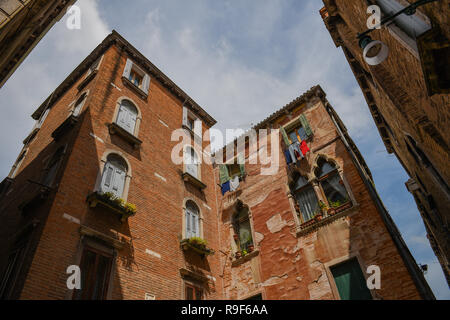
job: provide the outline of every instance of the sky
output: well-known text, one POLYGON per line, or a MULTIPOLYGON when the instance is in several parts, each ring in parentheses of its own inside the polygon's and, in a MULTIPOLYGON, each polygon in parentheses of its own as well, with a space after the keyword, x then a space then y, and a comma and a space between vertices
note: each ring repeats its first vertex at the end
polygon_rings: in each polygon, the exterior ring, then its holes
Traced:
POLYGON ((0 179, 7 176, 23 145, 22 141, 30 132, 34 124, 31 114, 89 53, 114 29, 130 42, 212 116, 218 121, 216 128, 249 128, 319 83, 327 94, 327 98, 342 119, 372 172, 378 192, 402 234, 417 263, 428 264, 427 281, 438 299, 450 299, 450 291, 438 262, 427 240, 424 225, 413 199, 403 184, 409 179, 394 155, 387 154, 360 89, 340 48, 336 48, 319 14, 323 2, 318 0, 251 0, 217 1, 199 0, 181 1, 131 0, 78 0, 76 4, 81 8, 81 30, 71 30, 66 27, 67 15, 54 26, 0 90, 0 109, 6 111, 0 121, 0 179))

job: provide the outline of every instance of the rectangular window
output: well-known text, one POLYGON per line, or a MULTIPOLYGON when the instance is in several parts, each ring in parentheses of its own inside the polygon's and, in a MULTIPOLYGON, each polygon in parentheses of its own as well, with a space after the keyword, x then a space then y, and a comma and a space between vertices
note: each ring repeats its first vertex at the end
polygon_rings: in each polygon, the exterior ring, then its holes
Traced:
POLYGON ((203 300, 203 290, 197 287, 190 284, 185 284, 185 300, 203 300))
POLYGON ((343 263, 337 265, 330 268, 332 274, 341 300, 372 300, 372 296, 367 286, 366 281, 360 266, 357 259, 354 258, 343 263))
POLYGON ((93 248, 86 245, 83 252, 80 265, 81 273, 81 289, 74 292, 74 299, 79 300, 102 300, 106 299, 111 271, 113 262, 113 255, 93 248))
POLYGON ((127 59, 127 60, 123 74, 123 77, 130 81, 133 85, 141 90, 146 94, 148 94, 150 81, 150 76, 146 73, 139 67, 129 59, 127 59))
POLYGON ((307 139, 307 136, 305 132, 305 130, 301 125, 296 127, 295 127, 289 131, 288 132, 288 136, 291 144, 296 142, 300 142, 307 139))

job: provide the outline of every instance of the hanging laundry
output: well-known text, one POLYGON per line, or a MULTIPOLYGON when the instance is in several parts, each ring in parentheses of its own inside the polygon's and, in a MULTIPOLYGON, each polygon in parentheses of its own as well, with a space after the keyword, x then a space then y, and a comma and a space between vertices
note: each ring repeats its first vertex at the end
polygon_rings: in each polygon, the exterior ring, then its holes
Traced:
POLYGON ((230 191, 232 192, 238 189, 239 187, 239 178, 240 177, 236 176, 234 178, 229 181, 230 185, 230 191))
POLYGON ((305 140, 304 140, 301 142, 300 149, 303 154, 303 155, 307 155, 305 154, 310 151, 310 150, 305 140))
POLYGON ((297 160, 300 160, 304 158, 303 154, 300 147, 300 143, 298 142, 294 142, 292 146, 293 146, 294 152, 295 155, 297 160))
POLYGON ((221 190, 223 196, 226 192, 230 191, 230 181, 228 181, 226 182, 221 185, 221 190))
POLYGON ((288 149, 287 148, 284 152, 286 160, 286 163, 289 164, 293 162, 293 160, 290 153, 288 149))
POLYGON ((293 144, 291 144, 288 149, 289 152, 293 163, 296 163, 297 161, 297 157, 295 153, 295 148, 293 144))

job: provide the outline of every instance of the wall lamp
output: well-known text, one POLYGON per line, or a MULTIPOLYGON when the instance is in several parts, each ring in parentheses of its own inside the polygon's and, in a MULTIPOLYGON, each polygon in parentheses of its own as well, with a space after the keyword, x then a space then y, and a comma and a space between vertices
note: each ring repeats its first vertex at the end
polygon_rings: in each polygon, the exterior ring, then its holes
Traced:
POLYGON ((376 27, 380 27, 393 20, 398 16, 402 14, 411 15, 415 14, 417 8, 428 3, 434 2, 439 0, 420 0, 411 4, 403 9, 392 15, 382 19, 379 25, 367 30, 362 33, 358 33, 357 37, 359 42, 359 46, 363 49, 363 56, 365 61, 370 65, 377 65, 384 61, 388 57, 389 49, 387 45, 382 42, 378 40, 373 40, 368 34, 373 31, 376 27))

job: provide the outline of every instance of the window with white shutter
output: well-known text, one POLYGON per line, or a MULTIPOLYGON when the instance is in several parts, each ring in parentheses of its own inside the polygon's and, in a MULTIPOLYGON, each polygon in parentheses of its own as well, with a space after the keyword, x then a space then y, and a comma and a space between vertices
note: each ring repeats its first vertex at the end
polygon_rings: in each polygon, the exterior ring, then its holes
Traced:
POLYGON ((105 164, 102 176, 101 189, 103 193, 110 192, 121 199, 124 189, 127 170, 126 164, 124 162, 120 157, 116 156, 110 156, 105 164))
POLYGON ((127 59, 123 74, 123 78, 127 79, 130 82, 135 86, 140 89, 146 94, 148 94, 150 82, 150 76, 146 73, 129 59, 127 59))
POLYGON ((185 216, 186 222, 186 238, 199 237, 200 237, 200 230, 199 215, 200 217, 198 206, 192 201, 187 201, 186 204, 185 216))
POLYGON ((73 110, 72 113, 73 116, 77 117, 80 113, 82 109, 86 99, 87 95, 85 92, 77 101, 73 110))
POLYGON ((120 105, 118 113, 116 122, 120 127, 124 129, 128 132, 134 135, 137 120, 138 112, 135 106, 128 100, 123 100, 120 105))
POLYGON ((185 151, 185 160, 186 172, 190 174, 192 176, 198 179, 199 177, 199 164, 198 157, 195 151, 192 147, 187 147, 185 151))

